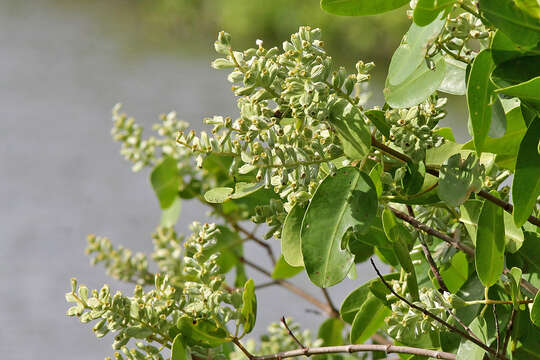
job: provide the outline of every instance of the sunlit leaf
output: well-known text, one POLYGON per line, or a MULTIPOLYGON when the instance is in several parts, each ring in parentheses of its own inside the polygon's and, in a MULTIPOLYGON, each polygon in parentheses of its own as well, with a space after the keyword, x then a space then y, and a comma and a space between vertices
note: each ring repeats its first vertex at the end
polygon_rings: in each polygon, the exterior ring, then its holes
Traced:
POLYGON ((150 181, 158 199, 162 209, 166 209, 172 205, 176 198, 177 198, 180 184, 180 178, 178 172, 177 160, 170 157, 167 157, 153 169, 150 175, 150 181))
POLYGON ((372 15, 386 12, 398 8, 409 2, 406 0, 321 0, 321 8, 326 11, 332 14, 344 16, 359 16, 372 15))
POLYGON ((504 268, 504 257, 505 243, 504 226, 503 209, 488 201, 484 201, 479 217, 476 239, 475 256, 475 263, 478 276, 485 287, 489 287, 495 284, 498 280, 504 268))

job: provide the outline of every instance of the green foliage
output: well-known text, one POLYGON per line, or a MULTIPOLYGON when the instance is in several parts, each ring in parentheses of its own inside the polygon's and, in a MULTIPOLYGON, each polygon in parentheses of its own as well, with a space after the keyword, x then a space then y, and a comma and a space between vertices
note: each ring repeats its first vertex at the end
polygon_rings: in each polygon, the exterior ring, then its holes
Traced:
MULTIPOLYGON (((265 48, 259 39, 256 49, 234 50, 230 33, 220 32, 214 48, 223 56, 212 63, 213 68, 227 69, 240 112, 237 118, 215 116, 204 120, 213 130, 197 134, 170 112, 155 128, 161 137, 142 138, 142 128, 115 107, 113 137, 122 143, 122 154, 134 164, 134 171, 151 166, 151 183, 162 209, 162 222, 153 236, 155 251, 148 257, 114 245, 106 238, 90 235, 87 250, 94 264, 103 264, 111 277, 136 284, 133 297, 111 293, 108 286, 92 291, 74 280, 66 301, 75 304, 67 312, 85 322, 95 321, 94 331, 99 338, 113 331, 115 358, 163 359, 171 348, 171 359, 252 359, 254 355, 266 355, 265 359, 279 359, 282 351, 295 350, 299 356, 311 356, 314 347, 365 343, 368 339, 390 341, 428 356, 425 349, 435 349, 444 358, 483 359, 486 353, 498 359, 521 359, 537 353, 540 322, 539 278, 540 132, 538 85, 538 8, 528 1, 420 1, 411 3, 413 23, 392 58, 384 92, 386 103, 379 107, 364 108, 372 64, 359 61, 353 74, 336 65, 324 48, 320 29, 302 27, 278 48, 265 48), (318 340, 288 321, 272 325, 258 344, 242 337, 254 330, 257 318, 257 288, 281 284, 327 314, 318 332, 318 340), (344 299, 338 315, 327 288, 356 277, 356 264, 375 256, 396 271, 360 285, 344 299), (437 126, 446 113, 440 92, 467 96, 471 141, 457 144, 451 129, 437 126), (180 217, 181 199, 194 199, 209 207, 217 224, 194 223, 191 236, 184 238, 172 229, 180 217), (305 270, 313 285, 322 288, 326 303, 285 280, 305 270), (242 256, 245 240, 259 244, 274 266, 265 270, 260 259, 242 256), (246 275, 246 266, 268 277, 270 282, 257 284, 246 275), (281 240, 281 255, 276 262, 269 239, 281 240), (158 273, 151 272, 147 257, 156 263, 158 273), (260 239, 257 225, 264 223, 265 233, 260 239)), ((323 9, 341 15, 368 15, 400 7, 404 1, 322 1, 323 9)), ((318 358, 351 359, 353 347, 342 347, 339 354, 317 354, 318 358)))

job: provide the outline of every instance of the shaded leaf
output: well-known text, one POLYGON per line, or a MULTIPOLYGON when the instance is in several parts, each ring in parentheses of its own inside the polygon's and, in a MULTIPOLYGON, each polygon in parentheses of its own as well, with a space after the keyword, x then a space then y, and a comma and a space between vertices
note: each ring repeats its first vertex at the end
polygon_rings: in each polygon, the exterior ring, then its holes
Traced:
POLYGON ((376 214, 377 206, 377 197, 375 188, 369 176, 353 167, 344 167, 336 171, 336 175, 329 175, 321 183, 317 189, 307 209, 302 223, 301 238, 303 259, 307 273, 312 282, 321 287, 328 287, 341 281, 347 274, 354 261, 354 257, 349 250, 345 248, 342 239, 349 228, 354 227, 356 231, 367 232, 376 214))
POLYGON ((195 320, 185 316, 178 319, 177 325, 186 341, 190 345, 197 345, 207 347, 216 347, 228 341, 227 334, 225 330, 221 328, 217 328, 211 321, 203 319, 195 320))
POLYGON ((252 279, 249 279, 244 286, 244 290, 242 296, 243 303, 241 311, 243 320, 243 326, 245 334, 251 332, 255 324, 257 313, 257 300, 254 287, 254 283, 252 279))
POLYGON ((205 200, 210 203, 222 203, 229 199, 231 194, 233 193, 233 189, 229 187, 218 187, 210 190, 205 193, 204 196, 205 200))
POLYGON ((160 223, 162 227, 173 227, 177 223, 181 210, 181 201, 180 197, 177 197, 170 206, 162 211, 160 223))
POLYGON ((362 305, 360 309, 357 313, 352 324, 350 339, 351 344, 362 344, 372 336, 384 323, 384 319, 391 314, 391 310, 382 303, 376 296, 369 294, 366 300, 362 305))
POLYGON ((475 155, 471 153, 464 162, 459 154, 453 155, 444 162, 440 170, 439 179, 439 185, 437 189, 437 193, 440 199, 444 201, 451 206, 455 207, 460 205, 469 197, 472 192, 478 192, 481 188, 484 169, 479 160, 475 155))
POLYGON ((539 139, 540 141, 540 117, 537 116, 531 123, 520 145, 516 165, 516 169, 513 182, 512 191, 512 197, 514 204, 513 218, 516 225, 521 226, 525 223, 535 207, 536 199, 540 194, 540 155, 537 150, 539 139))
POLYGON ((479 217, 476 239, 475 258, 475 263, 478 276, 484 286, 489 287, 495 284, 498 280, 504 268, 504 254, 505 246, 503 209, 488 201, 484 201, 479 217))
MULTIPOLYGON (((460 345, 456 356, 456 360, 482 360, 486 351, 484 350, 468 340, 463 339, 460 345)), ((469 326, 471 330, 482 342, 487 343, 488 341, 487 328, 484 318, 478 317, 473 320, 469 326)))
POLYGON ((415 23, 421 26, 425 26, 430 23, 438 16, 441 11, 448 9, 456 0, 418 0, 413 13, 413 19, 415 23))
POLYGON ((465 82, 466 70, 467 64, 449 57, 445 57, 446 64, 445 69, 445 75, 443 80, 438 89, 439 91, 454 95, 465 95, 466 91, 466 80, 465 82))
POLYGON ((321 346, 339 346, 344 344, 343 337, 342 333, 345 325, 340 319, 334 318, 327 318, 321 325, 318 331, 317 339, 318 338, 322 340, 321 346))
POLYGON ((304 264, 302 255, 301 234, 301 230, 302 222, 306 209, 298 203, 296 203, 288 214, 283 225, 281 237, 281 248, 283 257, 288 264, 295 267, 303 266, 304 264))
POLYGON ((365 123, 363 115, 359 109, 343 99, 339 99, 330 107, 329 121, 336 130, 342 143, 345 155, 354 160, 362 160, 369 154, 371 147, 371 136, 365 123))
POLYGON ((176 198, 177 198, 180 184, 180 178, 178 174, 178 169, 177 160, 167 156, 163 161, 158 164, 152 171, 150 175, 150 181, 158 199, 162 209, 166 209, 172 205, 176 198))
POLYGON ((179 334, 174 338, 171 350, 171 360, 186 360, 189 358, 188 357, 186 349, 183 344, 183 338, 181 334, 179 334))
POLYGON ((277 279, 284 279, 292 277, 296 275, 301 272, 304 268, 301 266, 297 267, 289 265, 285 260, 283 254, 277 261, 272 274, 272 278, 277 279))

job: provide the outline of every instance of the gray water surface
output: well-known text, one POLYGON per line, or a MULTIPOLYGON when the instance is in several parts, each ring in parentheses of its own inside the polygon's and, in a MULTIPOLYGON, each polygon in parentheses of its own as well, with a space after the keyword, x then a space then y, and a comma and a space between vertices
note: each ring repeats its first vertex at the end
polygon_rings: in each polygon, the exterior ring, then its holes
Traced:
MULTIPOLYGON (((119 146, 110 139, 110 111, 115 102, 123 102, 125 111, 134 116, 149 129, 160 113, 177 110, 180 117, 200 128, 200 119, 217 114, 232 115, 236 113, 234 99, 224 73, 209 68, 210 58, 194 59, 190 54, 140 50, 145 44, 136 20, 129 11, 129 2, 96 1, 67 6, 51 1, 18 1, 0 0, 0 350, 1 359, 101 359, 112 354, 110 334, 103 339, 95 339, 89 325, 65 316, 64 293, 69 290, 69 279, 74 276, 90 287, 99 287, 106 282, 112 287, 129 291, 131 287, 111 280, 100 267, 92 268, 83 252, 87 233, 109 236, 112 241, 138 251, 151 251, 151 235, 159 221, 159 207, 147 179, 148 172, 132 174, 128 163, 124 162, 119 154, 119 146)), ((312 312, 314 307, 285 290, 274 287, 259 291, 259 316, 254 335, 261 334, 270 322, 279 320, 282 315, 292 316, 304 326, 315 331, 324 318, 312 312)), ((330 290, 337 307, 348 292, 374 275, 370 268, 361 267, 357 281, 346 280, 330 290)), ((206 209, 200 204, 185 202, 178 229, 185 234, 191 221, 204 219, 206 209)), ((264 252, 248 244, 247 256, 259 264, 268 265, 264 252)), ((322 298, 320 292, 301 275, 293 281, 309 292, 322 298)), ((256 273, 248 271, 258 284, 267 281, 256 273)))

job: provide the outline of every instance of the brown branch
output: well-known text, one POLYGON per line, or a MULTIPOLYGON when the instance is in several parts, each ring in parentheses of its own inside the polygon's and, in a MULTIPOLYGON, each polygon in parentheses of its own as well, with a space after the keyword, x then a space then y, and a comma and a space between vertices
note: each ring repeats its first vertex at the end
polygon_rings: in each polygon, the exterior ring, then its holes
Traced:
MULTIPOLYGON (((398 210, 388 206, 389 209, 399 218, 408 223, 414 227, 423 231, 444 241, 448 243, 457 249, 461 250, 470 256, 474 257, 475 253, 475 249, 458 241, 454 238, 440 232, 435 229, 428 226, 424 224, 412 217, 398 210)), ((520 285, 521 287, 529 292, 534 296, 539 290, 529 282, 521 278, 520 285)), ((510 272, 510 270, 506 268, 502 271, 506 274, 510 272)))
MULTIPOLYGON (((372 137, 371 142, 373 146, 381 150, 388 155, 398 160, 405 162, 411 161, 410 157, 391 148, 372 137)), ((502 208, 506 211, 511 214, 513 210, 513 206, 510 204, 492 195, 485 191, 482 190, 476 194, 480 196, 502 208)), ((426 172, 432 175, 437 177, 439 176, 439 172, 436 168, 426 165, 426 172)), ((531 215, 528 219, 529 222, 535 225, 540 227, 540 219, 531 215)))
POLYGON ((272 249, 270 245, 262 240, 258 238, 252 233, 246 229, 244 228, 236 222, 232 221, 230 221, 231 226, 237 231, 242 233, 249 239, 255 242, 259 245, 265 248, 272 263, 274 265, 276 264, 276 260, 272 249))
POLYGON ((308 356, 326 354, 354 353, 361 352, 383 352, 387 354, 392 353, 412 354, 432 358, 439 359, 456 360, 456 354, 441 351, 418 348, 403 346, 386 345, 364 344, 362 345, 354 345, 334 346, 310 348, 306 350, 302 349, 293 350, 269 355, 255 356, 249 353, 244 352, 250 360, 277 360, 302 356, 308 356))
POLYGON ((326 300, 328 305, 332 310, 335 315, 334 317, 339 317, 339 312, 337 308, 334 305, 330 297, 328 290, 325 288, 321 288, 321 290, 326 300))
MULTIPOLYGON (((449 292, 449 291, 442 277, 430 252, 428 247, 423 238, 419 235, 419 240, 426 259, 430 267, 433 274, 437 280, 440 288, 440 291, 445 292, 449 292)), ((413 209, 411 205, 406 205, 410 216, 414 219, 414 213, 413 209)))
POLYGON ((284 316, 282 316, 281 319, 281 321, 288 333, 291 337, 297 344, 297 345, 305 351, 309 349, 301 343, 298 339, 290 329, 287 324, 284 316))
POLYGON ((498 318, 495 304, 493 304, 492 307, 495 324, 496 336, 496 351, 498 355, 500 351, 500 344, 501 346, 500 339, 500 332, 498 318))
POLYGON ((421 307, 416 305, 397 293, 386 281, 376 266, 372 258, 369 259, 371 263, 378 276, 388 290, 395 296, 399 299, 404 302, 410 307, 421 312, 425 315, 431 318, 440 323, 444 326, 475 344, 496 357, 500 359, 507 359, 503 354, 497 354, 497 352, 484 343, 476 339, 465 332, 445 321, 436 315, 421 307))
MULTIPOLYGON (((329 315, 331 317, 337 317, 337 315, 329 305, 323 302, 299 288, 287 280, 279 279, 274 280, 280 285, 292 292, 301 297, 329 315)), ((256 264, 248 260, 243 257, 240 257, 239 260, 248 266, 254 269, 272 279, 272 275, 270 272, 256 264)))
POLYGON ((516 308, 512 308, 512 312, 511 315, 507 328, 501 352, 506 355, 507 348, 509 343, 510 336, 513 328, 515 317, 517 313, 515 309, 516 308))

